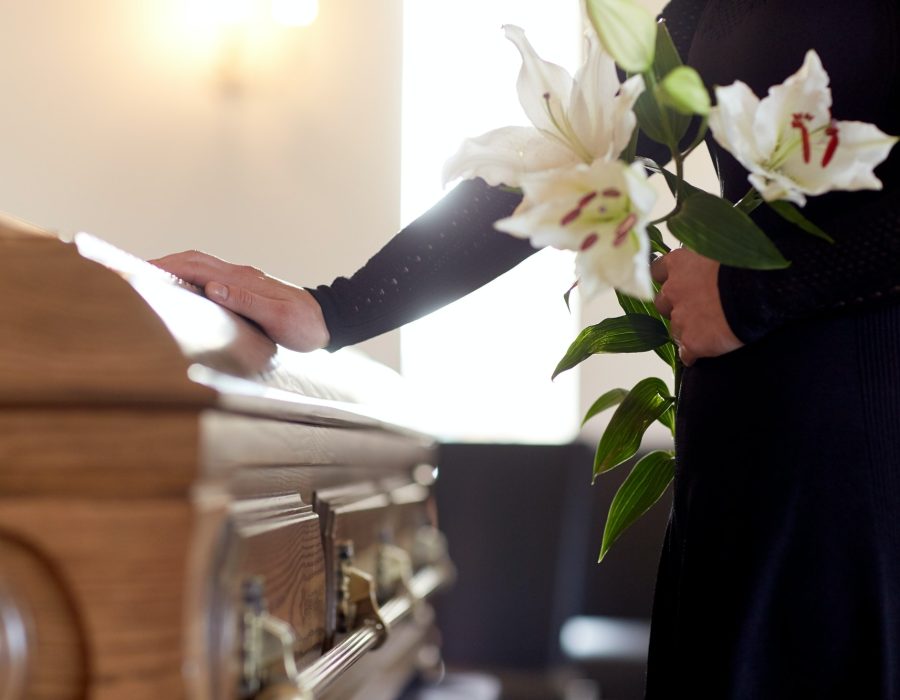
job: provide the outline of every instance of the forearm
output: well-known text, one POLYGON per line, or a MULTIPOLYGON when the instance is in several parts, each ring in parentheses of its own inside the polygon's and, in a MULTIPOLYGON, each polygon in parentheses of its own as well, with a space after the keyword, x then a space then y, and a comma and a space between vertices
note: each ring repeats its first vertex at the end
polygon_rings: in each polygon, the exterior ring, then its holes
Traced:
POLYGON ((473 291, 510 269, 536 251, 527 242, 496 231, 493 227, 494 222, 511 214, 520 201, 520 196, 501 189, 487 186, 482 180, 462 182, 436 205, 394 237, 359 270, 349 278, 339 277, 331 283, 310 290, 321 307, 331 338, 328 349, 333 350, 365 340, 401 326, 473 291))

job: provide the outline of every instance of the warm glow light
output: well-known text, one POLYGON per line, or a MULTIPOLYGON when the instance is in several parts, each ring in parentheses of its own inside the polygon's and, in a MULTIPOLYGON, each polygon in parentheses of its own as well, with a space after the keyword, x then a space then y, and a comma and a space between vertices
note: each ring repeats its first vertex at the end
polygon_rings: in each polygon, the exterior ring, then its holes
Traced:
POLYGON ((254 0, 191 0, 187 3, 186 10, 189 23, 196 27, 223 26, 236 25, 247 22, 252 18, 254 11, 254 0))
POLYGON ((318 12, 318 0, 272 0, 272 18, 278 23, 287 26, 308 26, 316 19, 318 12))

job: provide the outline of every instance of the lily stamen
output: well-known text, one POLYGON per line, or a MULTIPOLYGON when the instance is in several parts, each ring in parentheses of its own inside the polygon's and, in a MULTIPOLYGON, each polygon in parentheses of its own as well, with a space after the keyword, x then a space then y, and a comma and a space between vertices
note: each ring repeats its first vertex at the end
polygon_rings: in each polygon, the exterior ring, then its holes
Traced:
POLYGON ((560 224, 562 226, 567 226, 576 220, 581 214, 583 210, 597 195, 597 191, 592 191, 580 199, 578 204, 574 209, 570 211, 561 219, 560 224))
POLYGON ((634 225, 637 221, 637 217, 634 213, 630 213, 619 225, 616 229, 615 234, 615 238, 613 242, 614 247, 620 246, 624 241, 634 225))
POLYGON ((794 128, 798 128, 801 132, 803 152, 803 159, 805 163, 809 163, 811 156, 811 148, 809 131, 804 121, 812 121, 812 115, 808 114, 796 113, 792 115, 793 119, 791 125, 794 128))
POLYGON ((577 207, 569 212, 560 220, 560 226, 567 226, 575 221, 581 215, 582 209, 581 207, 577 207))
POLYGON ((824 168, 830 163, 839 144, 839 129, 833 121, 830 126, 825 130, 825 134, 829 137, 829 141, 827 145, 820 165, 824 168))
POLYGON ((592 191, 583 197, 579 202, 578 207, 583 208, 593 200, 597 195, 597 191, 592 191))
POLYGON ((581 142, 568 120, 564 111, 559 118, 555 115, 551 103, 551 93, 545 92, 542 96, 544 100, 546 111, 551 123, 557 131, 562 143, 572 149, 584 162, 589 164, 593 162, 594 158, 581 142))
POLYGON ((593 232, 581 243, 580 249, 582 252, 587 250, 597 243, 599 237, 597 233, 593 232))

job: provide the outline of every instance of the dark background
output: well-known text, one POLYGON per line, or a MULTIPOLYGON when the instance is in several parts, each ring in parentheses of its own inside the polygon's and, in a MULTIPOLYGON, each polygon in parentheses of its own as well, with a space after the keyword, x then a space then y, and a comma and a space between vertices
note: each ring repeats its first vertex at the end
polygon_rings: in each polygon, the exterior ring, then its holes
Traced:
MULTIPOLYGON (((594 446, 576 443, 550 446, 522 445, 451 444, 442 447, 436 492, 441 528, 448 537, 451 556, 459 570, 455 586, 438 598, 437 607, 445 661, 450 668, 483 669, 502 675, 534 677, 528 697, 556 697, 548 690, 538 690, 539 680, 567 669, 571 674, 597 679, 603 689, 603 700, 643 697, 643 666, 633 660, 621 663, 608 659, 576 663, 564 657, 559 644, 559 630, 566 619, 577 614, 649 621, 655 576, 670 500, 669 493, 621 537, 601 564, 596 563, 606 514, 616 490, 629 471, 632 461, 601 477, 591 486, 594 446)), ((504 698, 526 697, 504 691, 504 698)))

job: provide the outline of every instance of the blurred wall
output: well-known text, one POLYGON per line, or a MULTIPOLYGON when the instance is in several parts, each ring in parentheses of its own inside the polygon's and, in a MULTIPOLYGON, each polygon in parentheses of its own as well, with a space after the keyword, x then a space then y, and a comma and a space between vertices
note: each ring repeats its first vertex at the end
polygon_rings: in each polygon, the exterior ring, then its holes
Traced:
MULTIPOLYGON (((204 249, 225 258, 253 265, 297 283, 315 285, 354 270, 395 231, 399 221, 400 119, 402 0, 321 0, 319 18, 309 27, 278 30, 259 21, 243 35, 227 31, 217 35, 201 18, 187 16, 192 0, 123 1, 119 0, 7 0, 0 3, 0 210, 68 235, 86 229, 144 258, 188 248, 204 249)), ((395 334, 369 343, 369 352, 396 366, 400 347, 395 334)))

